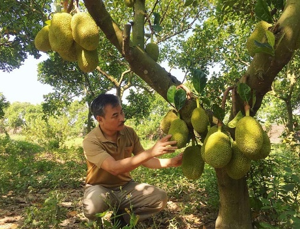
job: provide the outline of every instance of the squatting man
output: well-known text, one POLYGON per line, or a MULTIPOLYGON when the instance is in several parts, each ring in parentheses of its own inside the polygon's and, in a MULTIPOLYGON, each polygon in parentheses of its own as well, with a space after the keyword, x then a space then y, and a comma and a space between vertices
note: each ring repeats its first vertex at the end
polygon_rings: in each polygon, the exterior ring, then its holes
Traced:
POLYGON ((83 142, 84 153, 87 160, 87 172, 83 203, 85 217, 91 220, 96 220, 96 214, 103 212, 117 206, 117 214, 122 225, 130 224, 130 215, 126 210, 128 209, 138 217, 139 222, 152 216, 165 208, 167 201, 167 196, 166 192, 152 185, 144 183, 138 183, 133 180, 130 174, 131 171, 142 165, 148 168, 156 169, 181 166, 182 160, 182 152, 173 158, 163 159, 157 157, 165 154, 172 153, 177 149, 176 145, 176 141, 170 141, 171 135, 167 135, 159 140, 149 149, 145 150, 141 144, 139 138, 136 133, 132 128, 125 125, 125 118, 119 98, 112 94, 106 94, 104 93, 95 98, 92 103, 90 109, 94 117, 97 121, 99 125, 87 134, 83 142))

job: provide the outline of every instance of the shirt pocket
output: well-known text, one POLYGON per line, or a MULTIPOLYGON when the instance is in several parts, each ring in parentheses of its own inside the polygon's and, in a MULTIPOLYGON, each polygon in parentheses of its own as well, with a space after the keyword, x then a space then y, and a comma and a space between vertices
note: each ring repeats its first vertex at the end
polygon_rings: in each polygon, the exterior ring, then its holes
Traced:
POLYGON ((124 153, 124 157, 131 157, 133 149, 133 146, 127 146, 126 148, 125 146, 124 153))

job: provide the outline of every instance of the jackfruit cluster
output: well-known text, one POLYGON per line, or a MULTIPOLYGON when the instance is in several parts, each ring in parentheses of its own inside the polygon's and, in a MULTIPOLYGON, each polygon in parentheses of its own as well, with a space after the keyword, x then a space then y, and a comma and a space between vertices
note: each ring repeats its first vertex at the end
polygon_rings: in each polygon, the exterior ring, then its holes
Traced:
POLYGON ((183 153, 181 168, 184 176, 189 179, 194 180, 196 180, 200 178, 203 172, 204 168, 204 164, 205 164, 201 156, 201 146, 199 145, 194 145, 186 147, 183 153))
POLYGON ((98 65, 99 62, 97 49, 99 41, 99 31, 95 22, 89 14, 84 12, 77 13, 72 16, 71 14, 63 12, 61 13, 55 13, 52 18, 51 24, 44 27, 38 32, 34 40, 35 46, 38 50, 45 52, 52 50, 57 52, 64 60, 72 62, 77 62, 80 69, 85 73, 94 71, 98 65))

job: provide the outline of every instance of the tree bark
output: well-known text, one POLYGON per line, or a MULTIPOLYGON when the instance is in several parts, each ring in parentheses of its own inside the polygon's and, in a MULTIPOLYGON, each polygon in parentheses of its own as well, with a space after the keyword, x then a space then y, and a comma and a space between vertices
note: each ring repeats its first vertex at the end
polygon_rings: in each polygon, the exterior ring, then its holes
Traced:
POLYGON ((220 200, 219 213, 216 222, 215 229, 253 229, 250 209, 248 189, 247 185, 246 178, 235 180, 230 178, 223 169, 216 169, 218 185, 220 200))

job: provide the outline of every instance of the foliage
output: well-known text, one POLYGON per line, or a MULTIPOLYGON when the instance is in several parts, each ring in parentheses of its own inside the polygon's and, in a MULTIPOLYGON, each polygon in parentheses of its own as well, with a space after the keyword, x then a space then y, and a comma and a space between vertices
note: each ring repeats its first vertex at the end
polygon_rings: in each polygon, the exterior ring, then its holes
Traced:
POLYGON ((9 106, 9 102, 5 100, 7 99, 5 97, 2 92, 1 94, 0 92, 0 121, 4 116, 4 110, 9 106))
POLYGON ((277 147, 273 146, 272 154, 263 162, 259 161, 252 163, 252 169, 249 175, 248 184, 249 182, 249 189, 251 200, 251 205, 253 213, 258 216, 254 219, 255 225, 265 228, 298 228, 300 224, 300 209, 297 203, 299 202, 300 194, 300 186, 299 184, 300 180, 299 161, 298 154, 293 151, 287 151, 286 145, 278 145, 277 147), (263 224, 261 221, 259 218, 263 218, 263 224))
POLYGON ((0 70, 9 72, 16 68, 19 68, 28 55, 33 55, 36 59, 40 56, 39 52, 34 46, 34 39, 36 34, 42 27, 47 18, 46 14, 50 12, 50 3, 53 1, 47 0, 41 0, 33 1, 29 0, 17 1, 7 1, 9 0, 1 2, 0 17, 0 25, 1 23, 0 32, 0 70))

